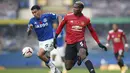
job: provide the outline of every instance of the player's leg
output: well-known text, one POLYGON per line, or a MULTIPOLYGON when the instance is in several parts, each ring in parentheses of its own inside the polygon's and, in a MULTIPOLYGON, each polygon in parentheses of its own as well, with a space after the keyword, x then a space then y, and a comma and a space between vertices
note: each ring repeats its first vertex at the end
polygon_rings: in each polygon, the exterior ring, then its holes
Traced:
POLYGON ((57 50, 55 49, 53 49, 50 53, 51 60, 54 62, 56 58, 57 54, 57 50))
POLYGON ((63 73, 67 73, 67 71, 65 67, 65 47, 63 45, 62 47, 58 47, 59 54, 61 58, 62 64, 62 71, 63 73))
POLYGON ((117 63, 121 69, 124 65, 124 63, 121 55, 119 55, 119 53, 115 53, 115 57, 117 61, 117 63))
POLYGON ((76 62, 75 59, 77 55, 77 49, 75 48, 76 46, 76 44, 67 44, 65 54, 65 64, 66 70, 71 70, 75 63, 76 62))
POLYGON ((123 53, 125 52, 123 50, 119 50, 118 53, 115 53, 115 57, 117 61, 117 62, 121 69, 121 73, 125 73, 126 72, 127 68, 124 64, 124 62, 122 58, 124 55, 123 53))
POLYGON ((86 43, 84 40, 80 42, 77 44, 78 54, 79 58, 80 56, 80 60, 84 62, 86 66, 90 73, 95 73, 95 71, 92 63, 88 58, 87 60, 88 53, 86 43))
POLYGON ((37 54, 40 59, 45 62, 48 67, 51 68, 55 67, 51 61, 50 62, 50 58, 49 58, 45 55, 46 53, 46 51, 42 48, 41 47, 37 54))
POLYGON ((53 49, 53 45, 52 44, 53 38, 52 40, 42 41, 44 42, 39 42, 39 48, 40 48, 37 55, 38 55, 39 58, 46 63, 47 67, 48 65, 51 71, 51 73, 56 73, 54 72, 59 73, 61 72, 57 69, 59 68, 56 68, 54 64, 52 62, 49 57, 50 57, 50 51, 54 50, 53 49))

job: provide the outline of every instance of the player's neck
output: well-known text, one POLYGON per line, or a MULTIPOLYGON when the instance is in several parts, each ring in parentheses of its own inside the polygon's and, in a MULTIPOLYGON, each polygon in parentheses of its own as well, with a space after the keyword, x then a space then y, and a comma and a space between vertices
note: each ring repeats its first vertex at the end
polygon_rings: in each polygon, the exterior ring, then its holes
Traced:
POLYGON ((74 15, 79 17, 83 15, 82 13, 78 14, 76 14, 74 15))
POLYGON ((116 32, 119 30, 117 29, 115 30, 113 31, 116 32))

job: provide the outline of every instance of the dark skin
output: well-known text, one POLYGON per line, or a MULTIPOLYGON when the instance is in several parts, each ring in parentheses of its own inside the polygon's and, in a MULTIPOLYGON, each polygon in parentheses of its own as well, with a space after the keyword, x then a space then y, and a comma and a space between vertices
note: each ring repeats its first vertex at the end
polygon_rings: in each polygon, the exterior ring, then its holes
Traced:
POLYGON ((83 8, 80 8, 82 7, 78 4, 74 4, 73 9, 74 14, 77 16, 82 16, 82 12, 83 8))
MULTIPOLYGON (((80 65, 81 65, 81 63, 87 56, 86 50, 81 48, 82 49, 79 49, 78 54, 77 58, 78 56, 77 64, 80 65)), ((83 7, 82 8, 81 4, 74 4, 73 9, 73 11, 74 15, 79 17, 83 15, 82 13, 83 7)), ((74 65, 75 65, 76 61, 72 60, 65 60, 65 65, 67 70, 71 70, 74 65)), ((90 22, 87 26, 92 35, 93 32, 96 32, 90 27, 92 27, 90 22)), ((105 48, 107 47, 104 47, 101 43, 99 47, 107 49, 105 48)), ((106 50, 105 49, 105 51, 106 51, 106 50)))
MULTIPOLYGON (((73 12, 76 16, 79 16, 79 17, 83 15, 82 13, 83 8, 81 8, 81 6, 79 4, 74 4, 74 6, 73 6, 73 12)), ((76 62, 74 60, 65 60, 65 65, 67 70, 71 70, 71 69, 75 65, 76 62)), ((84 54, 86 54, 86 50, 84 50, 85 51, 80 53, 81 57, 80 58, 83 60, 84 59, 86 58, 86 55, 84 56, 84 54), (83 53, 85 53, 83 54, 83 53)), ((80 52, 80 49, 79 52, 80 52)))

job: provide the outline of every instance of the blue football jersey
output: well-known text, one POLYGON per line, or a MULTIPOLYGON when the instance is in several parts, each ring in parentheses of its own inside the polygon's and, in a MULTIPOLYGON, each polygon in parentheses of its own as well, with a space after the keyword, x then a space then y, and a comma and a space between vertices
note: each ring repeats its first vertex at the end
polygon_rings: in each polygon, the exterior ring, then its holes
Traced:
MULTIPOLYGON (((62 47, 64 44, 64 32, 63 29, 59 35, 58 34, 57 41, 57 45, 58 47, 62 47)), ((56 30, 54 29, 53 28, 54 37, 55 35, 56 30)))
POLYGON ((45 13, 47 14, 42 14, 40 18, 41 19, 34 18, 36 17, 31 18, 28 25, 32 24, 33 26, 33 28, 35 31, 39 41, 43 41, 53 38, 53 21, 57 19, 57 15, 53 13, 45 13))

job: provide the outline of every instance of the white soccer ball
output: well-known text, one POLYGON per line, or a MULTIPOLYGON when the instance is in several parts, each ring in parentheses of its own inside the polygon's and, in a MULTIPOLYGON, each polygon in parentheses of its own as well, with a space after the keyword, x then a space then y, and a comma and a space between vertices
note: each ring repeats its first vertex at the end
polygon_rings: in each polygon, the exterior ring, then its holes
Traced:
POLYGON ((27 58, 31 57, 33 53, 33 49, 30 47, 24 47, 22 50, 22 55, 26 58, 27 58))

